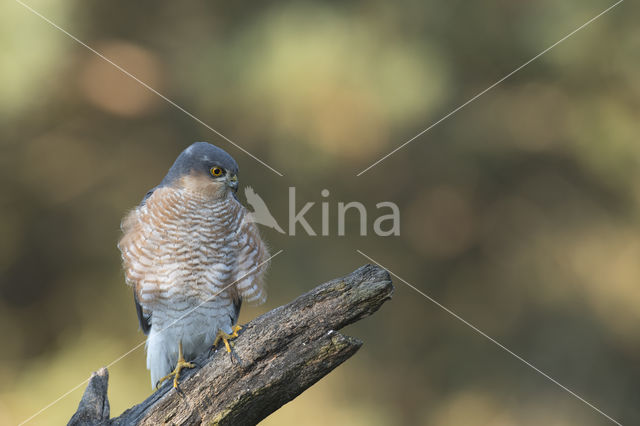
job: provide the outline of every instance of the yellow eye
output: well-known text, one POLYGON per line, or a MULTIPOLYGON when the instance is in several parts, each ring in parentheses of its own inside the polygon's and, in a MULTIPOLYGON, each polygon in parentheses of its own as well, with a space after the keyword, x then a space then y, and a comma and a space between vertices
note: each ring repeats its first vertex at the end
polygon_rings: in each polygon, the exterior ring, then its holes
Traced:
POLYGON ((219 177, 219 176, 223 175, 223 171, 221 168, 217 167, 212 167, 210 170, 210 174, 215 177, 219 177))

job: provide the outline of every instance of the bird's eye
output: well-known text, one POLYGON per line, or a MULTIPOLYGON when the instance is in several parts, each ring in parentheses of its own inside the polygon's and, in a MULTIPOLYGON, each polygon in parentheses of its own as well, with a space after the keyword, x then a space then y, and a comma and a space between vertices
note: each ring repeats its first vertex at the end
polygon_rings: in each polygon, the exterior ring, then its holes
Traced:
POLYGON ((224 173, 223 169, 222 169, 219 167, 212 167, 210 170, 210 174, 214 177, 218 177, 223 175, 224 173))

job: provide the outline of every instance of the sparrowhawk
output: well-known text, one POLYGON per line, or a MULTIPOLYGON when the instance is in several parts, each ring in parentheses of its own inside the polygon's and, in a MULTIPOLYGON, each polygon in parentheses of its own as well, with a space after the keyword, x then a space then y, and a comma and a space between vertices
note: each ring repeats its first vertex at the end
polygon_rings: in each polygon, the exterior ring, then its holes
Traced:
POLYGON ((133 289, 135 304, 140 325, 147 338, 147 367, 150 371, 152 386, 173 375, 176 388, 181 369, 193 367, 189 360, 194 358, 222 340, 230 352, 228 340, 236 336, 240 328, 237 322, 242 301, 261 302, 265 300, 264 277, 269 256, 267 248, 261 239, 256 224, 247 219, 248 212, 238 200, 238 166, 235 160, 222 149, 204 142, 198 142, 191 145, 180 154, 160 184, 148 192, 139 205, 122 220, 123 235, 118 245, 122 255, 126 281, 133 289))

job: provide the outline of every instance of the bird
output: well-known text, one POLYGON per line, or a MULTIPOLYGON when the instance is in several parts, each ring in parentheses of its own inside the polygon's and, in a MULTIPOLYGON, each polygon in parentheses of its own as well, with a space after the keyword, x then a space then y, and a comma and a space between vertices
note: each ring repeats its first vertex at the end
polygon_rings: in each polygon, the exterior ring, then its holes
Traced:
POLYGON ((265 202, 250 186, 246 186, 244 191, 247 202, 254 210, 248 214, 251 216, 247 219, 257 223, 274 229, 281 233, 286 233, 279 225, 270 212, 265 202))
POLYGON ((248 212, 237 198, 239 168, 235 160, 222 149, 206 142, 196 142, 181 152, 159 185, 147 192, 139 205, 126 214, 121 223, 122 235, 118 243, 121 254, 126 283, 133 288, 134 302, 140 327, 146 336, 146 362, 153 388, 172 377, 176 389, 181 371, 196 366, 189 361, 222 342, 231 354, 230 342, 243 327, 237 324, 242 301, 261 303, 266 300, 265 275, 269 262, 269 252, 248 212))

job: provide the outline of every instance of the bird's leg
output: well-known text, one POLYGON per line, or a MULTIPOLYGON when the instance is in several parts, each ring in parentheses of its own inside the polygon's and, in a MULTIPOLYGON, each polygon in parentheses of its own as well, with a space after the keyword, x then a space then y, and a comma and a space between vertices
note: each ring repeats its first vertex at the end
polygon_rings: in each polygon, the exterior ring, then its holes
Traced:
POLYGON ((232 327, 232 333, 228 334, 220 329, 217 334, 216 338, 213 344, 214 349, 218 344, 221 339, 225 346, 228 353, 231 353, 231 346, 233 346, 233 342, 230 341, 238 336, 238 332, 243 328, 237 324, 232 327))
POLYGON ((178 381, 180 373, 183 368, 194 368, 195 364, 190 362, 186 362, 183 355, 182 343, 180 340, 179 345, 179 355, 177 363, 175 369, 170 373, 166 376, 160 379, 155 387, 157 388, 166 380, 173 376, 174 376, 173 387, 176 388, 178 387, 178 381))

